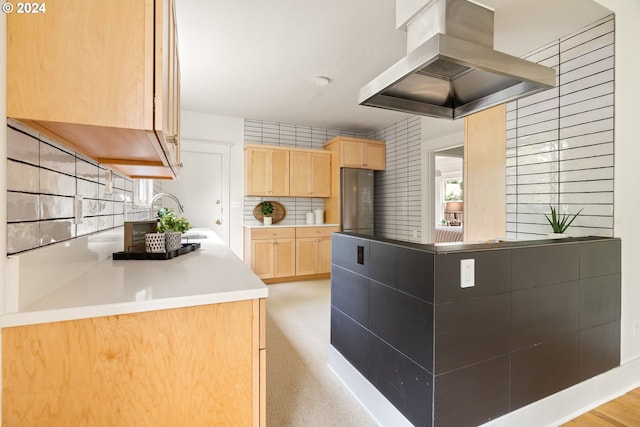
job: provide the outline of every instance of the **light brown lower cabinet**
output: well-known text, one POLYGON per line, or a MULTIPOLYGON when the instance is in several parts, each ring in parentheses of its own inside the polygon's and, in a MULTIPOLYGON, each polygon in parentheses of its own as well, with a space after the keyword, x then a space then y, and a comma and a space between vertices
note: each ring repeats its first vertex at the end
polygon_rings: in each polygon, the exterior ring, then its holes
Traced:
POLYGON ((6 328, 2 329, 2 426, 19 426, 72 425, 77 426, 239 426, 256 427, 265 425, 266 357, 265 328, 265 298, 241 301, 6 328))
MULTIPOLYGON (((259 278, 264 279, 295 276, 295 228, 272 228, 270 229, 249 229, 250 233, 248 244, 251 249, 249 256, 251 269, 259 278)), ((245 252, 247 248, 247 240, 245 236, 245 252)), ((247 256, 245 253, 245 261, 247 261, 247 256)))
POLYGON ((316 227, 303 227, 245 228, 245 261, 256 275, 268 283, 272 283, 303 278, 312 278, 327 277, 331 270, 331 233, 341 231, 338 226, 320 226, 316 227))

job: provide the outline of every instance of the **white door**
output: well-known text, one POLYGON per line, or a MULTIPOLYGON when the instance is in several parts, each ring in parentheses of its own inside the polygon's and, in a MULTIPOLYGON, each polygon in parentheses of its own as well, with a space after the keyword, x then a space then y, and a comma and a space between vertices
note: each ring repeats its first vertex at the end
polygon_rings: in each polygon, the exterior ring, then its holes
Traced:
POLYGON ((179 179, 174 181, 163 181, 163 191, 176 195, 184 207, 184 211, 181 215, 188 219, 193 227, 204 227, 212 229, 229 245, 229 230, 227 218, 227 204, 223 197, 223 155, 219 153, 190 152, 182 150, 181 155, 182 166, 179 179))

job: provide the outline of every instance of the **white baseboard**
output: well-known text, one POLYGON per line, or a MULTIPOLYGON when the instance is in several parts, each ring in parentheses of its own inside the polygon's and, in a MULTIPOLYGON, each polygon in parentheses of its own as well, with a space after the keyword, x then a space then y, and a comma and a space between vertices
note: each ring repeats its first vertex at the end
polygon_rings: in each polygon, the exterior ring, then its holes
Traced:
POLYGON ((355 368, 331 345, 328 354, 328 363, 329 367, 345 386, 374 419, 380 426, 399 427, 414 426, 355 368))

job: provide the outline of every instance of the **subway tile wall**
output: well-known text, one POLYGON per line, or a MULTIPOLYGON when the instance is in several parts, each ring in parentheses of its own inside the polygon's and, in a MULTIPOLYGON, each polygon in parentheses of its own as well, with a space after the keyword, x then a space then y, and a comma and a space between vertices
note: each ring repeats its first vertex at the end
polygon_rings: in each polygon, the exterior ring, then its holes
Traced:
MULTIPOLYGON (((245 119, 244 124, 244 141, 248 144, 263 144, 304 148, 321 149, 324 143, 337 136, 345 136, 365 138, 366 134, 336 130, 255 120, 245 119)), ((260 225, 253 215, 253 210, 257 204, 265 200, 272 200, 281 203, 286 209, 286 217, 277 225, 304 225, 306 221, 306 213, 316 209, 324 207, 324 198, 271 197, 267 198, 245 196, 243 206, 243 224, 248 225, 260 225)))
POLYGON ((549 205, 555 206, 563 213, 572 214, 584 209, 567 232, 571 235, 613 236, 614 180, 614 17, 609 16, 528 55, 526 59, 557 69, 557 86, 550 90, 507 104, 507 237, 521 239, 538 238, 550 232, 550 227, 543 214, 549 212, 549 205))
POLYGON ((375 172, 375 226, 376 234, 383 237, 405 241, 420 241, 422 233, 421 226, 422 204, 421 184, 422 180, 421 163, 421 121, 419 116, 409 116, 408 118, 387 127, 368 134, 366 138, 386 141, 386 171, 375 172))
POLYGON ((124 221, 133 219, 141 212, 132 206, 133 180, 113 172, 113 194, 105 194, 105 183, 106 169, 95 162, 10 119, 7 138, 7 253, 13 254, 71 239, 88 234, 113 228, 123 225, 124 221), (82 196, 83 219, 81 223, 75 224, 75 194, 82 196))

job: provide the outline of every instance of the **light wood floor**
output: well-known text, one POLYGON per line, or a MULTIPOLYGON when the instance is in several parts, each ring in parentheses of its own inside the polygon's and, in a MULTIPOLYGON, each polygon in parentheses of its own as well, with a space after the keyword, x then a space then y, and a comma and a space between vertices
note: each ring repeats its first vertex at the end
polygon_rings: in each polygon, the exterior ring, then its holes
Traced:
POLYGON ((562 427, 636 427, 640 426, 640 388, 637 388, 618 398, 612 401, 602 405, 561 426, 562 427))

